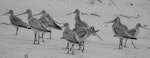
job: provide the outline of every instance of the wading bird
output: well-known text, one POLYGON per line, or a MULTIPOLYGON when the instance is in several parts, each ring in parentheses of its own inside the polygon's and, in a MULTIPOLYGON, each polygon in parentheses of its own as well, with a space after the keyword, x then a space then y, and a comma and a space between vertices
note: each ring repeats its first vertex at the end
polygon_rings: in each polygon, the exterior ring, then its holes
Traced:
MULTIPOLYGON (((140 32, 140 28, 149 29, 147 28, 146 28, 139 23, 135 25, 137 26, 136 27, 132 29, 129 30, 129 32, 132 36, 136 37, 140 32)), ((131 42, 134 47, 135 49, 136 47, 134 43, 132 39, 131 42)), ((127 40, 126 38, 124 47, 126 47, 126 45, 128 38, 127 40)))
POLYGON ((38 33, 43 32, 41 33, 52 32, 50 30, 46 29, 46 28, 43 23, 39 20, 38 20, 32 16, 32 13, 30 9, 27 9, 27 11, 23 13, 16 15, 17 16, 25 14, 28 14, 28 20, 29 24, 31 27, 31 28, 34 32, 34 44, 36 44, 37 38, 37 34, 38 36, 38 43, 39 45, 40 38, 40 34, 38 33))
MULTIPOLYGON (((79 9, 77 9, 73 12, 65 15, 68 15, 76 13, 75 18, 75 22, 76 20, 75 24, 75 28, 72 30, 78 33, 77 34, 82 41, 83 44, 82 45, 84 45, 84 40, 90 36, 90 35, 95 34, 96 35, 103 41, 100 37, 99 34, 98 36, 96 32, 99 32, 97 31, 95 31, 93 26, 91 27, 89 27, 89 25, 80 19, 80 13, 79 9), (92 30, 92 32, 90 31, 92 30), (94 29, 92 29, 92 28, 93 28, 94 29)), ((68 44, 67 42, 67 47, 65 48, 68 48, 68 44)), ((79 46, 79 50, 81 47, 80 48, 81 45, 79 45, 79 46)), ((84 46, 83 46, 83 50, 82 51, 84 50, 84 46)))
POLYGON ((68 41, 68 52, 66 53, 69 53, 69 51, 72 51, 72 54, 74 54, 74 44, 80 44, 81 42, 81 41, 78 36, 77 33, 69 28, 69 24, 67 23, 64 24, 65 29, 63 33, 63 35, 62 39, 64 39, 68 41), (70 46, 69 48, 69 44, 72 44, 71 48, 70 46))
MULTIPOLYGON (((62 30, 60 26, 55 23, 59 23, 55 21, 50 17, 49 13, 48 15, 44 9, 43 11, 37 14, 33 15, 34 16, 42 14, 42 16, 39 20, 46 26, 46 29, 48 26, 51 31, 51 27, 52 28, 59 30, 62 30)), ((51 32, 50 34, 50 40, 51 38, 51 32)), ((42 36, 43 38, 44 34, 42 34, 42 36)))
POLYGON ((2 15, 4 15, 10 14, 10 17, 9 18, 11 23, 15 28, 16 26, 16 34, 15 34, 16 36, 20 27, 24 28, 31 29, 30 26, 18 17, 17 18, 14 14, 14 11, 12 10, 8 10, 10 11, 2 15))
POLYGON ((123 43, 123 39, 129 39, 136 40, 137 38, 130 34, 128 28, 125 26, 127 25, 125 25, 120 22, 120 18, 118 17, 116 17, 113 21, 105 22, 108 23, 114 23, 112 26, 113 31, 115 35, 116 36, 120 39, 119 46, 118 50, 119 49, 122 49, 123 43))

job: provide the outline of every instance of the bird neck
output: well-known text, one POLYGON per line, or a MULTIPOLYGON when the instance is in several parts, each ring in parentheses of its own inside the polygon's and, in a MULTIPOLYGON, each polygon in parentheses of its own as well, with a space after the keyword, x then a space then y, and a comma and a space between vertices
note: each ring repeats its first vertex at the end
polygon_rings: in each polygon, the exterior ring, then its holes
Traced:
POLYGON ((71 29, 69 28, 71 27, 67 26, 65 27, 65 31, 67 31, 71 29))
POLYGON ((123 24, 119 21, 118 21, 114 23, 117 23, 115 24, 121 25, 123 24))
POLYGON ((140 27, 138 26, 136 26, 136 28, 138 31, 140 27))
POLYGON ((33 17, 31 12, 28 12, 28 20, 30 20, 30 18, 34 18, 33 17))
POLYGON ((46 17, 47 14, 44 14, 40 17, 46 17))
POLYGON ((80 18, 80 14, 81 13, 77 12, 75 18, 76 22, 80 22, 81 21, 80 18))
POLYGON ((14 17, 14 13, 12 13, 14 12, 10 13, 10 19, 14 17))

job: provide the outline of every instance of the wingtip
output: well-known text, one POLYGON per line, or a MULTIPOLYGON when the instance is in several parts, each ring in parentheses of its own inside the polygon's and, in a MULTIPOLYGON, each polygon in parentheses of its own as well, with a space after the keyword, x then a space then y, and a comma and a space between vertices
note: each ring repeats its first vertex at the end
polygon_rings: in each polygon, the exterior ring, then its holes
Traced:
POLYGON ((30 29, 32 28, 27 28, 30 29))
POLYGON ((135 37, 129 37, 123 36, 123 37, 135 40, 137 40, 137 38, 135 37))

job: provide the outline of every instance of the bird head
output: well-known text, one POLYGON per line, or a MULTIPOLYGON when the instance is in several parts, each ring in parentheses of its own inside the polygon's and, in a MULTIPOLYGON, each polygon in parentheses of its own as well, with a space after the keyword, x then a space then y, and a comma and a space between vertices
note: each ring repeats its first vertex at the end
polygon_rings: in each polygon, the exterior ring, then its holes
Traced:
POLYGON ((141 23, 138 23, 136 26, 141 28, 149 30, 149 29, 141 25, 141 23))
POLYGON ((105 24, 110 23, 115 23, 120 22, 120 18, 118 17, 117 17, 112 21, 105 22, 105 24))
POLYGON ((13 14, 13 10, 8 10, 10 11, 3 14, 2 15, 2 16, 5 15, 9 14, 13 14))
POLYGON ((31 10, 29 9, 28 8, 25 12, 17 15, 15 16, 19 16, 24 14, 31 13, 31 10))
POLYGON ((80 12, 79 9, 77 9, 73 12, 65 15, 75 14, 73 13, 79 13, 80 12))
POLYGON ((47 13, 45 12, 47 11, 43 10, 39 13, 32 16, 36 16, 41 14, 44 15, 47 13))

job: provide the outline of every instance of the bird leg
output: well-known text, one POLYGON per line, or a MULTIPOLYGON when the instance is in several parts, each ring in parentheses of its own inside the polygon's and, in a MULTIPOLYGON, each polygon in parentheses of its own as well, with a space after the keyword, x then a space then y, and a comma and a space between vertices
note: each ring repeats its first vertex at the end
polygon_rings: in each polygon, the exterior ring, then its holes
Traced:
POLYGON ((72 54, 74 54, 74 45, 73 43, 71 48, 72 54))
POLYGON ((82 42, 81 43, 80 41, 78 50, 81 50, 82 42))
POLYGON ((120 38, 119 44, 119 48, 117 49, 120 49, 121 41, 121 40, 120 38))
POLYGON ((127 42, 128 38, 127 40, 126 38, 124 47, 126 47, 127 42))
POLYGON ((48 28, 50 29, 50 38, 48 39, 53 39, 51 37, 51 33, 52 32, 51 29, 52 28, 48 28))
POLYGON ((44 39, 43 35, 44 36, 43 32, 41 38, 43 39, 42 42, 45 42, 44 39))
POLYGON ((132 44, 136 50, 136 47, 132 39, 131 43, 132 41, 132 44))
POLYGON ((67 42, 68 50, 67 54, 69 54, 69 50, 70 50, 69 46, 69 42, 68 44, 67 42))
POLYGON ((16 30, 16 34, 15 34, 17 37, 18 30, 19 28, 17 26, 16 30))
POLYGON ((82 45, 83 49, 82 47, 82 54, 84 51, 84 40, 82 45))
POLYGON ((38 31, 37 35, 38 33, 38 44, 41 44, 39 43, 40 41, 40 35, 38 31))
POLYGON ((35 42, 37 41, 36 36, 37 38, 37 32, 35 32, 34 35, 34 44, 37 44, 35 42))
POLYGON ((69 49, 69 42, 67 42, 67 46, 63 49, 69 49))
POLYGON ((121 49, 123 49, 123 46, 122 48, 123 44, 123 39, 121 39, 121 49))

